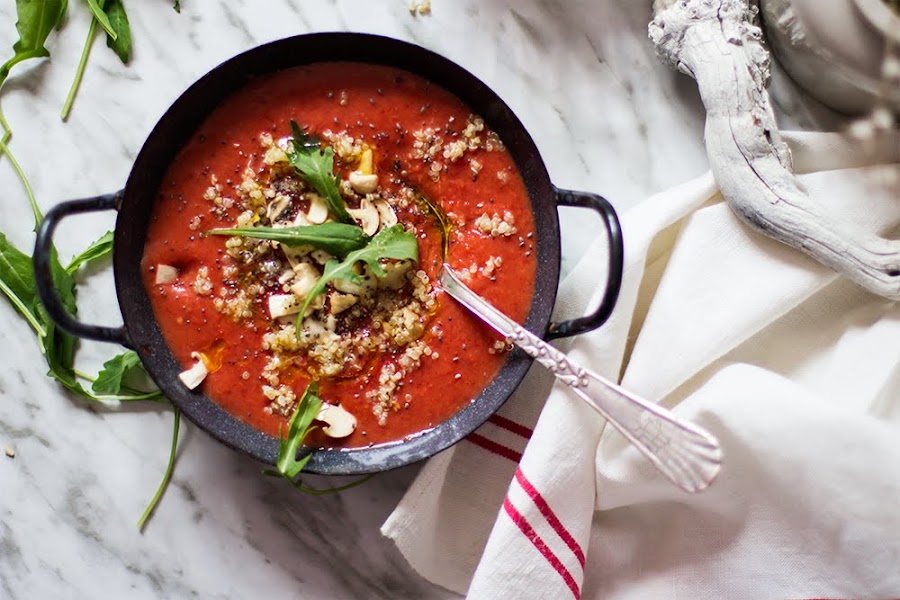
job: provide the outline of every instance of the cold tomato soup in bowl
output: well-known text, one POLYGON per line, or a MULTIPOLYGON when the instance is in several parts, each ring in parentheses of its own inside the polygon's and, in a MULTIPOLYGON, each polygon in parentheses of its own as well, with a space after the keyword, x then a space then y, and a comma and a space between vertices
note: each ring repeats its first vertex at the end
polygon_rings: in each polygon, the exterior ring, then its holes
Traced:
POLYGON ((320 62, 257 78, 221 103, 185 144, 163 178, 153 209, 141 265, 144 284, 163 337, 183 369, 182 383, 200 390, 238 419, 269 435, 280 436, 309 383, 317 381, 319 397, 342 416, 344 427, 331 427, 332 437, 318 430, 307 442, 321 448, 354 448, 403 442, 434 428, 471 403, 499 372, 509 352, 505 343, 439 289, 437 278, 444 259, 463 275, 470 287, 520 324, 531 306, 536 274, 535 224, 525 185, 502 141, 461 100, 417 75, 384 65, 320 62))

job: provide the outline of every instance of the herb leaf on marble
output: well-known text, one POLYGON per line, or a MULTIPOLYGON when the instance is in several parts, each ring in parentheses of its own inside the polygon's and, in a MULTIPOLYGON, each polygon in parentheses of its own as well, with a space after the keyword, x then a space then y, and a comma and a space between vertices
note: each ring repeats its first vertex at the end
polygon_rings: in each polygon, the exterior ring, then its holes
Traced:
POLYGON ((109 37, 114 40, 117 39, 118 33, 113 27, 107 14, 104 9, 104 0, 85 0, 95 20, 106 32, 109 37))
POLYGON ((107 35, 107 46, 115 52, 122 62, 127 64, 129 60, 131 51, 132 43, 131 33, 128 18, 122 0, 108 0, 104 6, 104 11, 108 17, 110 25, 116 36, 107 35))
POLYGON ((50 53, 45 46, 46 41, 50 34, 61 22, 66 10, 66 2, 62 0, 16 0, 16 7, 18 19, 16 25, 19 38, 13 45, 14 56, 0 66, 0 87, 8 76, 11 69, 17 63, 33 58, 49 57, 50 53))
POLYGON ((111 254, 113 246, 113 231, 107 231, 104 235, 99 238, 80 254, 75 257, 65 269, 70 273, 74 273, 84 264, 91 264, 111 254))

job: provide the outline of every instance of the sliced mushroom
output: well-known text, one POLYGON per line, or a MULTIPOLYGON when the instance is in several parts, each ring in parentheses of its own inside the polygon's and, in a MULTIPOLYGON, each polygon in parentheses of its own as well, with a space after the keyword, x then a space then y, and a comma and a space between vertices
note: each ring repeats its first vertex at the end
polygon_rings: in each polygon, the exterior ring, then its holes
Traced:
POLYGON ((158 264, 156 267, 156 273, 155 282, 157 285, 168 284, 175 280, 179 274, 178 269, 172 266, 164 264, 158 264))
POLYGON ((291 206, 291 201, 289 197, 279 194, 270 202, 269 202, 266 208, 267 216, 270 222, 274 222, 287 208, 291 206))
POLYGON ((350 294, 346 294, 338 292, 333 292, 329 295, 330 303, 330 311, 332 315, 336 315, 348 309, 357 303, 358 299, 357 296, 350 294))
POLYGON ((378 188, 378 177, 375 173, 365 174, 358 170, 350 173, 348 177, 349 183, 353 190, 359 194, 371 194, 378 188))
POLYGON ((348 211, 353 218, 357 220, 365 233, 370 236, 374 235, 378 230, 380 219, 379 212, 375 205, 367 199, 363 199, 360 204, 360 209, 348 209, 348 211))
POLYGON ((357 428, 357 421, 354 415, 344 409, 339 405, 323 404, 315 418, 328 424, 321 429, 325 434, 334 438, 341 438, 346 437, 352 433, 357 428))
POLYGON ((327 205, 322 197, 315 193, 310 193, 307 195, 310 200, 310 207, 306 217, 309 222, 313 224, 320 224, 325 222, 328 217, 328 209, 327 205))
POLYGON ((314 249, 312 246, 306 245, 291 247, 281 244, 279 244, 288 261, 292 268, 296 269, 299 264, 302 264, 302 259, 314 249))
POLYGON ((209 372, 204 361, 199 353, 193 352, 191 356, 195 359, 194 365, 188 369, 180 373, 178 377, 187 388, 192 390, 198 387, 206 377, 209 372))
POLYGON ((271 294, 268 299, 268 305, 270 317, 274 319, 295 314, 299 312, 301 305, 297 298, 294 294, 271 294))
POLYGON ((383 228, 390 227, 398 223, 397 217, 392 207, 384 199, 378 199, 374 201, 374 203, 379 215, 381 226, 383 228))
POLYGON ((307 226, 313 224, 309 220, 304 212, 299 211, 295 217, 294 222, 293 220, 293 225, 298 226, 307 226))
POLYGON ((382 267, 385 272, 385 276, 377 280, 378 287, 382 289, 400 289, 405 284, 407 280, 406 276, 412 265, 412 261, 383 262, 382 267))
POLYGON ((297 297, 302 299, 306 297, 315 285, 319 278, 319 271, 312 265, 306 262, 302 262, 293 268, 296 275, 296 280, 291 286, 291 290, 297 297))

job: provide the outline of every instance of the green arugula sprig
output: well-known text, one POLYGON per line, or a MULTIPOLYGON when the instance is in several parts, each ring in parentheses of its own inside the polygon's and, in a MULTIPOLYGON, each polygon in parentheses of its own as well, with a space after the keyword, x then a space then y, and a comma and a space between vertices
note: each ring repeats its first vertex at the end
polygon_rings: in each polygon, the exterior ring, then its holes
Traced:
POLYGON ((312 382, 306 388, 289 422, 287 435, 281 438, 279 444, 279 453, 276 465, 277 471, 267 470, 266 474, 281 476, 286 478, 296 485, 301 485, 296 479, 312 456, 311 452, 306 453, 298 459, 298 454, 306 437, 313 431, 318 428, 312 424, 322 405, 322 401, 318 394, 318 386, 317 382, 312 382))
POLYGON ((278 228, 259 226, 242 228, 216 229, 207 231, 203 235, 222 235, 272 240, 290 247, 294 247, 306 245, 324 250, 330 254, 343 258, 350 252, 364 247, 371 239, 359 226, 329 222, 324 224, 278 228))
POLYGON ((379 262, 386 259, 405 260, 418 260, 418 245, 415 234, 405 230, 400 223, 379 231, 364 248, 350 252, 342 262, 332 258, 325 265, 323 273, 308 293, 298 315, 296 325, 298 337, 302 328, 303 316, 313 299, 324 292, 328 283, 338 279, 343 279, 358 284, 362 283, 360 278, 353 270, 354 265, 361 261, 366 263, 374 275, 380 278, 387 275, 379 262))
POLYGON ((354 225, 355 221, 347 211, 339 191, 339 177, 334 174, 333 150, 329 145, 322 148, 319 141, 316 137, 304 133, 296 122, 292 120, 291 125, 292 134, 291 149, 286 153, 290 162, 307 182, 314 187, 317 192, 325 201, 330 213, 340 222, 354 225))
POLYGON ((313 449, 308 449, 298 458, 304 443, 309 434, 319 428, 312 424, 321 409, 323 401, 318 395, 319 388, 317 382, 310 382, 301 397, 289 422, 287 436, 279 436, 279 452, 276 464, 276 469, 266 469, 262 471, 266 475, 286 479, 294 487, 304 493, 312 495, 324 495, 336 493, 346 490, 361 484, 370 479, 374 475, 369 475, 345 485, 330 489, 322 490, 309 487, 303 483, 299 476, 313 455, 313 449))
MULTIPOLYGON (((37 296, 31 257, 14 246, 4 234, 0 233, 0 291, 33 328, 36 334, 39 347, 48 365, 48 374, 67 389, 80 397, 93 402, 166 401, 160 390, 144 391, 135 389, 127 384, 128 379, 146 376, 137 354, 129 349, 107 361, 97 376, 93 377, 76 369, 74 364, 77 338, 57 328, 37 296), (93 383, 89 391, 82 385, 81 380, 93 383)), ((56 291, 67 311, 75 316, 77 309, 75 300, 76 286, 74 275, 80 267, 109 256, 112 251, 112 233, 108 232, 75 257, 65 269, 59 261, 56 249, 51 248, 51 268, 56 291)), ((142 530, 161 498, 170 480, 176 454, 181 412, 175 409, 172 442, 167 469, 160 484, 138 523, 138 527, 142 530)), ((42 216, 35 207, 34 220, 38 223, 42 216)))
POLYGON ((64 122, 69 116, 75 97, 80 86, 95 37, 98 24, 105 30, 107 38, 107 46, 113 50, 123 63, 127 64, 130 58, 132 39, 128 18, 121 0, 86 0, 93 15, 74 79, 61 112, 61 118, 64 122))

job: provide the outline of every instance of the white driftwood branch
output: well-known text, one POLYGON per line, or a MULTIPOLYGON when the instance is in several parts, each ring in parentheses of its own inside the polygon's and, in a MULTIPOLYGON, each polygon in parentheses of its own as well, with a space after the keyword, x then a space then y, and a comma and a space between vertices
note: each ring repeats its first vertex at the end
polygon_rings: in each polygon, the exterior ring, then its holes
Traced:
POLYGON ((696 79, 707 114, 705 134, 707 151, 712 171, 729 206, 746 222, 763 233, 802 251, 875 293, 893 299, 900 299, 900 241, 890 240, 834 219, 808 196, 792 172, 790 152, 778 131, 766 88, 769 71, 769 56, 761 41, 761 30, 753 24, 757 9, 746 0, 655 0, 655 17, 649 27, 649 34, 660 56, 676 68, 696 79))

